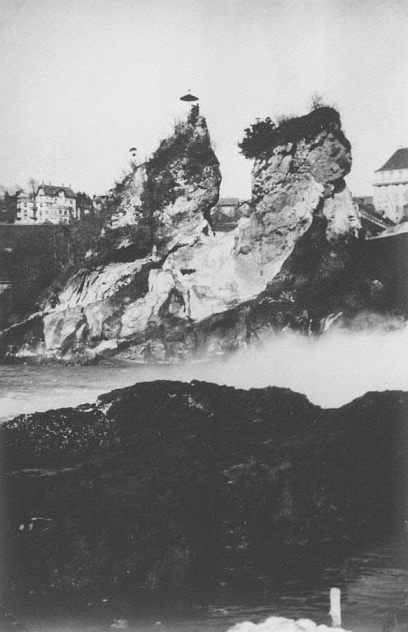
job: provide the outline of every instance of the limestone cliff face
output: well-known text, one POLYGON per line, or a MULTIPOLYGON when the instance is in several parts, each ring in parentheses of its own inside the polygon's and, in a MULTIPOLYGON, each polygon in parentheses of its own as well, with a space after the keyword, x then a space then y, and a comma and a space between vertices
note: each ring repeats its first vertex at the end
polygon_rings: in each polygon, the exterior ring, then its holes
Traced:
MULTIPOLYGON (((218 200, 221 177, 218 161, 211 147, 210 138, 205 119, 198 114, 198 109, 193 109, 187 121, 176 124, 173 136, 163 141, 151 159, 134 170, 122 184, 123 190, 121 204, 110 220, 105 234, 109 236, 127 227, 140 228, 140 234, 134 233, 133 238, 144 242, 146 252, 153 250, 158 257, 162 257, 178 246, 194 242, 199 234, 208 227, 207 219, 211 209, 218 200)), ((128 244, 126 239, 115 246, 119 250, 126 248, 128 244)))
POLYGON ((158 312, 172 291, 178 286, 177 277, 183 274, 179 271, 172 272, 166 261, 171 254, 181 248, 191 248, 199 244, 202 236, 210 232, 209 218, 211 209, 218 201, 221 178, 218 161, 213 151, 205 119, 193 109, 187 121, 177 124, 173 136, 163 141, 151 159, 133 170, 120 185, 120 204, 111 217, 90 259, 90 267, 77 272, 58 295, 58 303, 54 308, 46 307, 47 313, 44 317, 44 339, 45 353, 56 356, 89 355, 116 348, 120 342, 134 336, 143 336, 146 329, 154 326, 158 319, 158 312))
MULTIPOLYGON (((256 158, 253 170, 253 198, 256 204, 251 220, 251 230, 252 240, 263 242, 263 251, 268 251, 268 243, 276 244, 291 233, 295 232, 295 240, 309 228, 315 215, 323 215, 327 220, 326 236, 330 240, 355 234, 361 226, 349 190, 345 187, 344 178, 349 172, 351 167, 351 147, 341 131, 341 125, 337 113, 333 113, 322 130, 319 125, 313 135, 310 130, 317 113, 313 112, 296 120, 297 127, 304 126, 309 132, 307 138, 299 138, 288 129, 283 139, 286 143, 273 146, 256 158)), ((269 253, 269 257, 275 258, 275 253, 269 253)))
MULTIPOLYGON (((238 346, 251 337, 255 321, 252 317, 266 301, 276 302, 284 292, 284 311, 299 289, 299 278, 316 285, 320 278, 342 268, 351 243, 358 235, 359 221, 343 179, 351 165, 350 145, 343 135, 338 114, 331 110, 324 125, 320 114, 312 113, 293 122, 297 133, 292 138, 289 132, 255 159, 253 170, 253 192, 250 215, 239 220, 237 227, 229 233, 215 232, 211 226, 211 209, 218 200, 221 177, 218 162, 212 149, 205 120, 195 108, 186 121, 177 125, 173 136, 163 141, 151 159, 131 172, 119 186, 120 203, 103 232, 87 267, 71 277, 53 304, 46 305, 41 353, 54 357, 91 359, 105 353, 118 354, 127 359, 176 361, 198 353, 213 354, 238 346), (307 275, 313 261, 314 275, 307 275), (296 271, 305 268, 301 275, 296 271)), ((280 326, 273 309, 267 325, 280 326)))

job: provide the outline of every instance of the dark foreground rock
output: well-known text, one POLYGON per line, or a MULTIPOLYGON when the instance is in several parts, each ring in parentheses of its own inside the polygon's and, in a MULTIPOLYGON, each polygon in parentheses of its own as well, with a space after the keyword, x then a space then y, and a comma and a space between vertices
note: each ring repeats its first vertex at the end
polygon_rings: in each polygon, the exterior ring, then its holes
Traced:
POLYGON ((408 395, 401 392, 370 393, 340 409, 324 410, 309 403, 305 396, 280 388, 242 390, 205 383, 150 382, 102 395, 97 404, 19 417, 1 427, 3 508, 2 525, 3 602, 9 607, 32 608, 57 603, 88 607, 93 604, 129 604, 136 610, 152 602, 201 603, 220 595, 228 599, 266 598, 288 574, 308 574, 312 568, 389 537, 401 537, 407 515, 407 425, 408 395))

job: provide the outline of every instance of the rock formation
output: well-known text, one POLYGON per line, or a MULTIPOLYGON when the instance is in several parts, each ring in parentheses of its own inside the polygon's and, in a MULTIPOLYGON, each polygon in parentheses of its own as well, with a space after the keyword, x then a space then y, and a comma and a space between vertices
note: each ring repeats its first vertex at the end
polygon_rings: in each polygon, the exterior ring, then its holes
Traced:
POLYGON ((178 361, 200 355, 212 355, 236 348, 265 331, 286 326, 309 329, 334 312, 351 312, 369 306, 370 282, 354 276, 361 267, 362 246, 358 239, 360 229, 359 218, 344 180, 351 167, 350 145, 342 132, 339 114, 330 108, 320 108, 303 117, 284 122, 277 128, 276 137, 254 160, 251 211, 230 233, 216 232, 211 227, 211 209, 218 199, 221 178, 218 162, 212 149, 206 123, 196 107, 185 122, 177 124, 173 136, 163 141, 151 159, 133 170, 116 190, 118 204, 89 259, 88 265, 74 273, 44 307, 43 332, 40 338, 29 329, 20 328, 17 345, 21 354, 28 352, 71 361, 86 361, 108 354, 139 361, 178 361))
POLYGON ((96 404, 20 416, 0 427, 2 451, 2 541, 6 543, 6 556, 2 558, 3 598, 8 607, 18 610, 56 603, 69 604, 71 613, 90 603, 128 604, 137 609, 153 600, 169 599, 173 604, 183 602, 206 603, 208 599, 228 604, 241 599, 267 603, 287 577, 293 581, 300 573, 333 566, 335 554, 341 561, 362 546, 366 551, 383 539, 403 536, 407 517, 407 395, 400 392, 371 393, 339 409, 324 410, 309 403, 305 396, 280 388, 241 390, 199 382, 185 383, 154 381, 103 394, 96 404))

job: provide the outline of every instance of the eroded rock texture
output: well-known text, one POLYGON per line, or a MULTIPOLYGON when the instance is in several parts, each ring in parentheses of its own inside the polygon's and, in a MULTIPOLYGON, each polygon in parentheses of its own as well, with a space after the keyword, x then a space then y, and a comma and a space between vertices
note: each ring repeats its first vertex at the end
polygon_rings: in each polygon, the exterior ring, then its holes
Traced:
POLYGON ((347 287, 347 276, 358 261, 360 224, 344 179, 351 166, 350 145, 342 132, 339 114, 329 108, 322 108, 285 125, 278 141, 255 159, 253 170, 253 194, 249 216, 240 218, 235 229, 227 233, 213 231, 210 210, 218 200, 221 176, 204 118, 194 108, 186 121, 178 124, 172 137, 163 141, 151 159, 133 170, 118 187, 119 203, 89 259, 89 265, 72 275, 58 295, 45 305, 41 340, 20 330, 19 353, 32 352, 50 357, 84 361, 108 354, 117 354, 129 360, 178 361, 200 355, 210 355, 236 348, 271 328, 294 327, 311 327, 335 311, 355 310, 367 304, 360 287, 347 287))

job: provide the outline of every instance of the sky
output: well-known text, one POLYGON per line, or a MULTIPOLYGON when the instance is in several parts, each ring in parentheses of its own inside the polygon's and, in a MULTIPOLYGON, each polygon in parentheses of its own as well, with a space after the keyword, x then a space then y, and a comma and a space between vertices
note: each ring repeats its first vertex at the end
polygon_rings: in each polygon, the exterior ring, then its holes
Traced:
POLYGON ((161 139, 171 133, 175 120, 187 115, 187 106, 178 99, 189 89, 200 98, 200 109, 206 120, 223 175, 221 195, 249 198, 251 162, 241 156, 237 146, 246 128, 258 117, 306 114, 314 92, 340 111, 344 130, 352 145, 353 167, 346 181, 354 195, 372 195, 373 170, 380 168, 399 146, 408 147, 408 3, 404 0, 68 0, 0 0, 0 186, 25 185, 29 179, 67 185, 91 195, 105 193, 128 167, 129 147, 136 146, 141 161, 151 155, 161 139))

